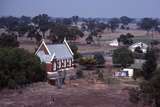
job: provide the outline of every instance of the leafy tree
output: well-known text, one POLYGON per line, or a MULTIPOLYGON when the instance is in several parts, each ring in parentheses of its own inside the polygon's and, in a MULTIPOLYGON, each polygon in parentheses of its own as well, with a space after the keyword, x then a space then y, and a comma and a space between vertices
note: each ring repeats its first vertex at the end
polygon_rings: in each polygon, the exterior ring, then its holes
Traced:
POLYGON ((105 62, 104 56, 101 54, 97 54, 95 55, 94 56, 94 57, 96 61, 97 66, 104 66, 105 62))
MULTIPOLYGON (((146 61, 144 65, 143 66, 143 75, 145 80, 141 82, 140 87, 140 88, 133 93, 133 90, 132 93, 134 95, 130 95, 131 100, 136 98, 136 103, 140 102, 140 101, 144 103, 146 105, 153 105, 155 107, 159 107, 160 105, 160 84, 159 86, 160 78, 160 68, 156 69, 157 67, 156 68, 157 62, 156 60, 157 58, 155 54, 155 50, 151 48, 152 49, 148 49, 146 56, 146 61), (134 94, 137 93, 139 94, 134 94)), ((134 101, 133 103, 135 103, 134 101)))
POLYGON ((30 54, 30 53, 22 49, 16 48, 0 48, 0 83, 0 88, 8 87, 11 88, 16 88, 20 86, 25 86, 23 85, 29 84, 35 82, 42 81, 46 79, 46 74, 42 65, 39 58, 34 55, 35 54, 30 54))
POLYGON ((16 17, 8 16, 10 17, 4 17, 0 18, 0 23, 5 29, 6 27, 9 32, 14 31, 16 30, 17 26, 19 23, 19 19, 16 17))
POLYGON ((30 30, 30 26, 27 25, 29 24, 21 23, 23 24, 19 24, 16 29, 16 30, 19 34, 19 37, 25 36, 23 35, 30 30))
POLYGON ((79 16, 72 16, 72 20, 76 25, 79 19, 79 16))
POLYGON ((113 63, 116 64, 120 64, 124 67, 126 67, 126 66, 134 63, 134 59, 133 55, 131 51, 124 47, 120 48, 119 48, 113 51, 113 63))
POLYGON ((69 30, 70 38, 73 40, 75 40, 79 37, 83 37, 84 36, 83 32, 82 32, 76 27, 70 27, 68 28, 69 30))
POLYGON ((122 24, 126 26, 127 25, 132 22, 132 19, 126 16, 122 16, 121 18, 120 16, 120 20, 122 24))
POLYGON ((85 35, 76 27, 69 27, 64 25, 58 24, 54 24, 56 25, 52 26, 49 38, 53 43, 62 42, 64 39, 65 38, 68 40, 75 40, 79 37, 83 37, 85 35))
POLYGON ((153 29, 157 28, 158 24, 158 21, 156 19, 148 18, 143 18, 139 24, 140 28, 146 30, 148 34, 150 30, 153 29))
POLYGON ((3 33, 0 37, 0 47, 18 47, 19 46, 19 42, 17 40, 17 36, 13 34, 11 35, 12 34, 7 34, 3 33))
POLYGON ((72 51, 74 54, 74 59, 77 59, 81 57, 80 53, 78 51, 78 47, 76 45, 70 44, 70 47, 72 51))
POLYGON ((114 32, 119 26, 120 20, 117 18, 114 18, 110 19, 108 23, 112 32, 114 32))
POLYGON ((151 79, 152 76, 154 71, 156 70, 157 64, 156 59, 157 59, 156 55, 155 50, 151 48, 150 50, 149 47, 145 56, 146 61, 143 66, 143 74, 145 79, 147 80, 151 79))
POLYGON ((32 21, 31 17, 25 16, 21 16, 20 19, 20 23, 23 24, 30 24, 32 21))
POLYGON ((127 35, 121 34, 120 37, 119 36, 118 41, 123 43, 125 45, 131 45, 133 42, 132 38, 135 36, 129 33, 125 34, 127 35))
POLYGON ((87 22, 88 30, 90 33, 95 32, 96 28, 96 22, 93 20, 91 20, 87 22))
POLYGON ((64 18, 62 21, 64 22, 61 22, 65 25, 71 25, 72 23, 72 19, 68 18, 64 18))
POLYGON ((94 42, 93 38, 90 34, 86 39, 87 44, 90 44, 94 42))
POLYGON ((50 26, 49 21, 50 19, 48 15, 46 14, 40 14, 40 15, 33 17, 32 22, 33 22, 38 25, 39 29, 42 31, 43 35, 44 39, 45 37, 45 33, 49 28, 50 27, 49 24, 50 26))

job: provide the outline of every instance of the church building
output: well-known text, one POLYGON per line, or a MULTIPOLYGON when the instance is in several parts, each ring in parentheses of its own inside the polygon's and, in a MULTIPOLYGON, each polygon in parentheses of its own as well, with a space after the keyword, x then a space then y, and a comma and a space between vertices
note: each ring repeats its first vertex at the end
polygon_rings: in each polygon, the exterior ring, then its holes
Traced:
POLYGON ((73 68, 73 60, 74 62, 73 55, 74 55, 67 42, 65 38, 63 42, 64 43, 58 44, 46 44, 44 40, 43 39, 35 54, 40 58, 41 62, 47 63, 46 64, 46 70, 48 73, 55 72, 62 71, 66 70, 65 71, 69 70, 73 68))

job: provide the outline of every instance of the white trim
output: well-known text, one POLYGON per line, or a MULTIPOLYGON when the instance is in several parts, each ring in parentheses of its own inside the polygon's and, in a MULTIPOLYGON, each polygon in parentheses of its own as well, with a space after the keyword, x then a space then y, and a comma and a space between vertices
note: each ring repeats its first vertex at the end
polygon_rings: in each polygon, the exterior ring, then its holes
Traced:
POLYGON ((66 45, 72 56, 74 55, 74 54, 70 48, 65 38, 64 39, 63 43, 66 45))
POLYGON ((55 52, 52 56, 50 61, 52 61, 54 59, 55 55, 55 52))
POLYGON ((43 44, 47 50, 50 56, 51 54, 47 46, 44 41, 43 39, 42 42, 35 54, 37 55, 37 54, 42 46, 43 44))

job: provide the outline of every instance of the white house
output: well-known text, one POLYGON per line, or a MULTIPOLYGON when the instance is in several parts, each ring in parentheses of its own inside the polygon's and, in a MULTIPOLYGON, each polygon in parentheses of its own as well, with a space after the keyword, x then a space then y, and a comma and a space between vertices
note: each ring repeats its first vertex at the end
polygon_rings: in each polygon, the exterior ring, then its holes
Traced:
POLYGON ((113 46, 118 47, 119 45, 119 43, 117 39, 115 39, 109 42, 110 47, 111 46, 113 46))
POLYGON ((134 44, 130 46, 129 45, 129 49, 133 52, 135 52, 135 50, 137 47, 141 47, 140 48, 144 54, 145 53, 147 52, 148 45, 142 42, 139 42, 134 44))
POLYGON ((59 44, 46 44, 44 40, 43 39, 35 54, 40 58, 41 62, 47 63, 46 64, 46 68, 47 72, 55 72, 59 71, 68 70, 72 68, 73 68, 73 53, 68 44, 66 40, 64 39, 63 43, 59 44))
POLYGON ((114 73, 114 76, 117 77, 133 77, 134 71, 133 69, 129 68, 125 68, 120 71, 114 73))

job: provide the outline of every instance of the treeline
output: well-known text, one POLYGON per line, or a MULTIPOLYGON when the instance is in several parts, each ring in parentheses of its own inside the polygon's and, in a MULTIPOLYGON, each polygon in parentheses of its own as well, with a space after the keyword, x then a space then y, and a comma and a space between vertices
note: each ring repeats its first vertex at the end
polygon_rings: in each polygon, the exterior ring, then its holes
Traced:
POLYGON ((69 40, 74 40, 78 37, 82 37, 83 35, 83 33, 77 28, 79 27, 74 26, 70 26, 70 24, 74 21, 75 24, 77 19, 73 18, 74 20, 71 22, 69 19, 65 18, 63 20, 59 19, 55 20, 57 21, 52 21, 52 18, 45 14, 41 14, 32 18, 31 17, 23 16, 19 18, 11 16, 7 17, 1 17, 0 20, 0 28, 4 28, 8 33, 12 34, 16 32, 16 36, 21 37, 25 36, 26 33, 27 35, 27 37, 33 39, 31 38, 35 38, 38 43, 42 38, 46 38, 50 39, 53 43, 61 42, 64 38, 65 37, 69 40), (46 34, 44 34, 48 31, 49 31, 50 35, 46 37, 46 34))
POLYGON ((101 36, 101 33, 106 29, 110 30, 111 32, 115 32, 117 28, 126 29, 126 30, 130 29, 129 24, 132 23, 136 23, 138 29, 142 29, 147 31, 149 33, 150 31, 154 32, 152 31, 160 32, 160 21, 159 19, 149 18, 143 18, 139 20, 125 16, 123 16, 119 18, 110 18, 105 20, 98 18, 81 18, 78 16, 73 16, 69 18, 54 18, 50 17, 46 14, 41 14, 34 17, 30 17, 24 16, 17 18, 19 17, 8 16, 10 17, 1 17, 0 20, 0 28, 4 28, 9 32, 18 32, 17 36, 22 37, 27 33, 27 37, 32 38, 30 39, 34 38, 39 42, 42 38, 47 38, 53 42, 54 43, 61 42, 64 38, 65 37, 69 40, 75 40, 80 37, 84 36, 83 32, 87 30, 90 34, 88 38, 89 42, 90 42, 93 36, 101 36), (47 37, 46 34, 47 31, 49 31, 49 35, 47 37))

